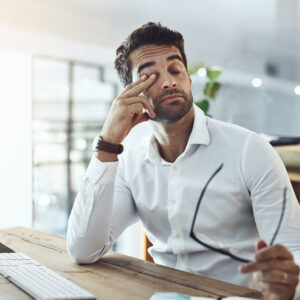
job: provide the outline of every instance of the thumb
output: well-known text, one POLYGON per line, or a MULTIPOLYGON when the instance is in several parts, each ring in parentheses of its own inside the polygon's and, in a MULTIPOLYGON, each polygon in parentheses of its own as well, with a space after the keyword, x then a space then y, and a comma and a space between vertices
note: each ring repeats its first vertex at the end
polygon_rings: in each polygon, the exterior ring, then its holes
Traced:
POLYGON ((142 122, 148 121, 150 118, 147 112, 145 112, 138 118, 140 119, 136 120, 136 124, 134 125, 136 125, 142 122))
POLYGON ((256 246, 256 250, 259 250, 268 246, 268 244, 263 240, 258 240, 256 246))
POLYGON ((268 244, 263 240, 258 240, 256 246, 255 261, 258 261, 257 254, 258 251, 268 246, 268 244))
POLYGON ((149 118, 149 115, 146 112, 142 113, 142 114, 138 116, 136 115, 133 119, 133 125, 132 127, 136 126, 138 124, 149 120, 150 116, 149 118))

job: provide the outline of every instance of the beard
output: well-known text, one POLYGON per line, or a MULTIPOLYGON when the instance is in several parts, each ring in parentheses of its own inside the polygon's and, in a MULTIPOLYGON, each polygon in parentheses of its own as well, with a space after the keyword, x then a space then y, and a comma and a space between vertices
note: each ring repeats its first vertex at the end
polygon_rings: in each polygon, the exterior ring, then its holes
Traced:
POLYGON ((193 97, 191 91, 187 95, 183 90, 177 89, 167 90, 163 92, 153 99, 150 99, 150 103, 153 108, 155 113, 156 113, 156 117, 150 119, 152 120, 164 123, 171 123, 179 121, 191 108, 193 104, 193 97), (175 101, 166 105, 162 103, 163 98, 173 94, 178 94, 185 100, 183 101, 181 100, 175 101))

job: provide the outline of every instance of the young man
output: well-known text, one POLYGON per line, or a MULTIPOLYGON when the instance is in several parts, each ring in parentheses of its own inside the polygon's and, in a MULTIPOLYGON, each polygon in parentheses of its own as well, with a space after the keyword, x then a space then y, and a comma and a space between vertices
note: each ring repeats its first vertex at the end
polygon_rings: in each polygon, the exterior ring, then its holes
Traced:
POLYGON ((300 209, 282 162, 270 145, 256 134, 240 127, 208 118, 194 105, 191 90, 191 80, 188 74, 182 35, 158 24, 148 23, 134 31, 117 50, 115 65, 122 82, 126 87, 119 97, 114 101, 100 136, 95 154, 92 159, 73 207, 68 226, 67 241, 69 254, 79 263, 93 263, 107 252, 118 237, 128 226, 140 219, 153 246, 149 251, 157 263, 245 286, 253 271, 267 299, 293 299, 298 281, 300 257, 300 209), (148 120, 153 128, 153 134, 118 158, 118 154, 122 151, 121 143, 134 126, 148 120), (277 230, 276 245, 268 246, 274 235, 277 230), (241 266, 240 258, 247 258, 252 261, 241 266))

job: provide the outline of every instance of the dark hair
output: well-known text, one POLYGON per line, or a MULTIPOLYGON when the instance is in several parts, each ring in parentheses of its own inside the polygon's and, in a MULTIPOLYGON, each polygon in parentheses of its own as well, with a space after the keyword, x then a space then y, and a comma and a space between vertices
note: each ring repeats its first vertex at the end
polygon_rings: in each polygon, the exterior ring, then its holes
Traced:
POLYGON ((151 44, 160 45, 173 45, 177 47, 182 57, 184 65, 187 69, 187 63, 186 56, 184 50, 184 41, 183 37, 179 32, 171 30, 168 28, 163 26, 159 23, 148 22, 140 27, 133 31, 121 45, 117 48, 116 53, 115 68, 117 71, 121 81, 125 87, 132 82, 131 63, 129 59, 129 55, 135 50, 142 46, 151 44))

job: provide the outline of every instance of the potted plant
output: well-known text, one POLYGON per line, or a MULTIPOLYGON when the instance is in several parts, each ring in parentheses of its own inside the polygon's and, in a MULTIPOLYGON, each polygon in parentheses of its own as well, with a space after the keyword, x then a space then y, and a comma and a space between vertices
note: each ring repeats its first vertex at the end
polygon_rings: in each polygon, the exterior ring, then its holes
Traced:
POLYGON ((200 109, 202 109, 205 114, 207 114, 209 110, 210 106, 210 101, 215 100, 217 94, 222 86, 220 82, 217 81, 218 77, 220 76, 222 72, 221 68, 213 66, 206 66, 202 63, 192 66, 189 67, 189 74, 192 75, 198 74, 201 77, 205 77, 207 78, 207 82, 204 87, 203 91, 204 97, 203 99, 196 100, 195 103, 200 109))

